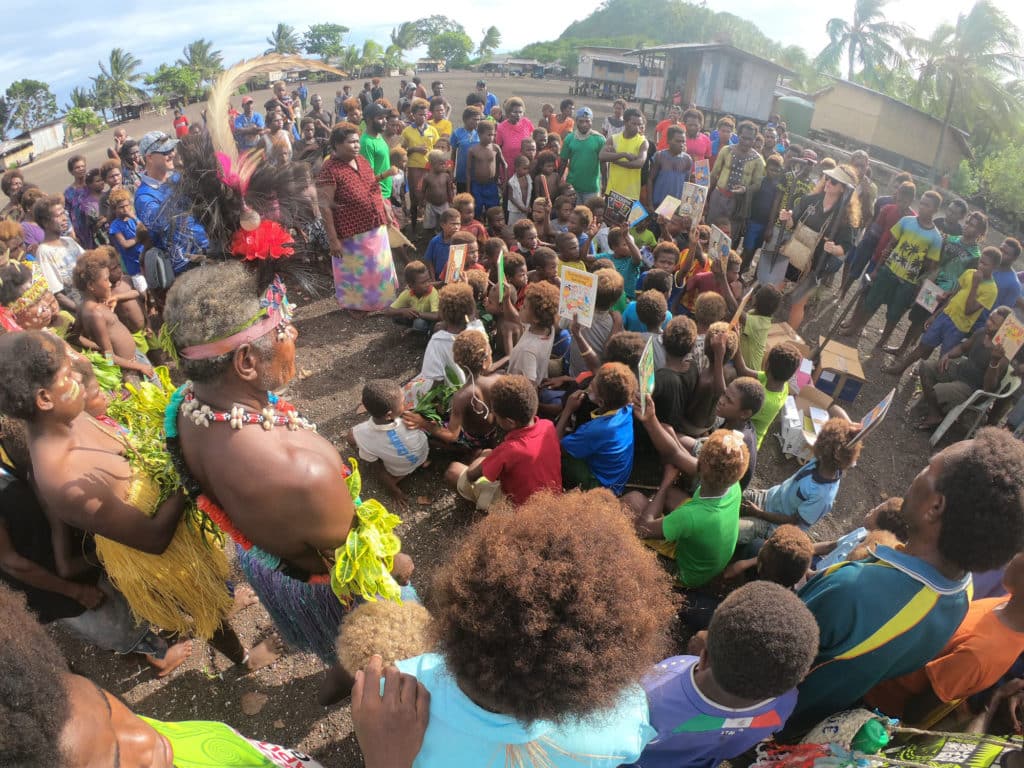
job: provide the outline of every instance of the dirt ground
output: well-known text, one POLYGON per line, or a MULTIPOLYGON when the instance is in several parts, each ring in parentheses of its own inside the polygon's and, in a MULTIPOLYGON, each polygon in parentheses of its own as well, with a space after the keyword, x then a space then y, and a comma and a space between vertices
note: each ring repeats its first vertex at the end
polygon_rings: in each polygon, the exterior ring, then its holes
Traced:
MULTIPOLYGON (((362 763, 352 731, 347 703, 325 711, 315 703, 323 670, 319 660, 308 654, 290 653, 271 667, 248 676, 239 675, 223 657, 214 657, 198 642, 190 660, 167 680, 156 681, 145 664, 132 657, 111 657, 62 634, 58 637, 74 668, 125 699, 129 705, 142 714, 166 720, 212 719, 225 721, 246 735, 307 751, 330 768, 354 768, 362 763)), ((296 324, 300 332, 296 362, 301 377, 290 386, 289 397, 346 456, 342 435, 362 418, 355 413, 364 380, 385 377, 406 381, 419 371, 423 343, 401 337, 395 325, 383 318, 356 320, 339 311, 332 296, 313 300, 300 298, 296 324)), ((929 456, 927 435, 913 430, 903 419, 903 406, 913 389, 913 377, 904 376, 896 406, 865 447, 859 465, 843 478, 834 513, 811 532, 818 539, 830 538, 853 528, 868 508, 889 495, 901 495, 929 456)), ((473 519, 473 512, 442 485, 445 458, 437 455, 430 468, 416 473, 406 487, 415 504, 404 514, 403 545, 418 564, 412 581, 421 592, 428 589, 431 572, 473 519)), ((884 359, 866 357, 879 334, 879 326, 872 322, 859 344, 868 381, 849 410, 855 419, 863 415, 894 385, 894 378, 878 373, 884 359)), ((538 115, 541 100, 556 101, 569 89, 566 81, 514 79, 492 81, 492 89, 503 97, 518 94, 526 97, 529 116, 538 115)), ((785 479, 798 465, 782 456, 774 430, 760 451, 754 487, 765 487, 785 479)), ((50 156, 26 168, 26 177, 56 192, 66 184, 63 156, 50 156)), ((247 645, 265 637, 273 627, 264 610, 253 606, 231 621, 247 645)), ((475 76, 443 75, 451 101, 460 105, 475 76)), ((821 320, 810 310, 803 334, 808 340, 827 327, 834 312, 826 309, 821 320)), ((150 118, 127 126, 135 138, 154 127, 170 128, 170 118, 150 118)), ((90 161, 99 159, 110 139, 108 132, 84 143, 90 161)), ((366 474, 363 496, 390 502, 381 484, 366 474)), ((598 121, 611 110, 609 101, 594 104, 598 121)), ((328 96, 333 93, 334 83, 312 89, 328 96)), ((199 105, 188 107, 189 119, 199 119, 199 105)), ((392 98, 396 83, 387 82, 387 96, 392 98)), ((894 336, 902 339, 905 323, 894 336)))

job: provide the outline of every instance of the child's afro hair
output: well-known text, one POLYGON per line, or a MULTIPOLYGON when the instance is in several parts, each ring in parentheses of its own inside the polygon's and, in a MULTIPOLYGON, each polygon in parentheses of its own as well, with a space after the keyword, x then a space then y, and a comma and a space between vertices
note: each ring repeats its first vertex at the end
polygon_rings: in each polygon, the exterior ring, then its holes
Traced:
POLYGON ((419 260, 414 260, 407 263, 403 272, 405 282, 407 286, 410 285, 422 276, 429 275, 429 271, 425 263, 419 260))
POLYGON ((611 335, 605 345, 604 358, 606 362, 621 363, 631 370, 636 369, 639 364, 646 342, 645 338, 639 333, 628 331, 622 331, 611 335))
POLYGON ((814 550, 810 537, 796 525, 784 524, 775 529, 759 551, 757 556, 758 578, 778 584, 784 587, 791 588, 805 576, 813 558, 814 550))
POLYGON ((672 274, 664 270, 655 268, 648 271, 644 278, 644 286, 645 290, 654 290, 666 294, 670 292, 672 288, 672 274))
MULTIPOLYGON (((753 298, 754 307, 756 314, 771 317, 778 308, 781 301, 781 292, 773 285, 767 284, 759 287, 753 298)), ((760 361, 755 361, 759 364, 760 361)))
POLYGON ((637 380, 631 370, 621 363, 610 362, 603 364, 596 374, 592 385, 602 400, 605 409, 618 409, 632 402, 637 386, 637 380))
POLYGON ((697 329, 693 319, 680 315, 672 318, 664 329, 662 337, 663 345, 667 354, 676 358, 683 358, 691 352, 697 337, 697 329))
POLYGON ((770 349, 767 356, 766 371, 777 381, 787 381, 795 374, 801 363, 802 355, 799 349, 792 342, 781 342, 770 349))
POLYGON ((509 419, 518 425, 525 426, 535 417, 538 406, 538 397, 536 389, 533 383, 525 377, 520 375, 503 375, 491 386, 491 403, 496 415, 509 419))
POLYGON ((851 446, 849 441, 859 432, 859 426, 843 418, 830 418, 823 426, 818 436, 813 449, 814 455, 818 460, 819 464, 827 471, 846 469, 854 464, 859 456, 863 445, 863 439, 851 446))
POLYGON ((706 291, 698 296, 694 305, 694 319, 698 327, 708 328, 713 323, 722 321, 726 318, 728 309, 725 299, 715 291, 706 291))
POLYGON ((698 473, 702 484, 718 489, 727 489, 740 480, 746 471, 749 463, 749 452, 741 434, 735 430, 719 429, 714 432, 704 443, 698 458, 698 473))
MULTIPOLYGON (((467 329, 456 336, 452 350, 453 358, 456 364, 468 370, 475 376, 479 376, 490 363, 492 359, 492 352, 486 335, 475 329, 467 329)), ((482 274, 479 270, 473 270, 482 274)))
POLYGON ((527 217, 516 222, 513 226, 513 235, 518 240, 522 240, 530 230, 536 231, 536 225, 527 217))
POLYGON ((740 407, 744 410, 749 410, 753 414, 758 412, 762 408, 765 398, 765 390, 762 384, 757 379, 750 377, 738 377, 731 382, 731 386, 735 387, 739 395, 740 407))
POLYGON ((88 285, 98 280, 103 270, 109 270, 109 257, 106 252, 94 249, 84 252, 76 262, 72 274, 74 285, 78 290, 83 291, 87 290, 88 285))
POLYGON ((345 671, 352 675, 366 666, 373 655, 381 655, 385 666, 432 651, 431 617, 422 604, 411 601, 395 602, 382 600, 360 604, 343 619, 336 642, 339 663, 345 671))
POLYGON ((883 546, 895 548, 903 544, 903 541, 890 531, 879 529, 878 530, 870 531, 862 542, 850 552, 846 559, 851 562, 862 560, 873 554, 877 546, 883 546))
POLYGON ((554 324, 558 313, 560 293, 557 287, 550 282, 542 281, 531 285, 526 293, 525 302, 529 305, 537 325, 548 328, 554 324))
POLYGON ((711 339, 721 334, 726 335, 726 340, 725 361, 731 360, 736 354, 739 344, 739 339, 738 335, 728 322, 715 322, 709 327, 706 335, 705 348, 705 354, 710 356, 710 343, 711 339))
POLYGON ((647 328, 659 328, 664 320, 667 310, 667 303, 664 293, 657 290, 646 290, 637 296, 636 303, 636 312, 638 320, 647 328))
POLYGON ((478 303, 483 302, 490 282, 488 274, 485 270, 477 269, 471 269, 464 272, 466 282, 472 287, 475 299, 478 303))
POLYGON ((729 694, 757 702, 778 696, 799 684, 808 672, 818 651, 819 631, 815 618, 801 600, 790 590, 769 581, 755 581, 739 588, 729 595, 714 612, 708 631, 707 654, 715 681, 729 694))
POLYGON ((476 304, 472 287, 465 283, 458 282, 446 285, 441 289, 439 297, 439 316, 446 322, 452 325, 459 325, 464 324, 475 316, 476 304))
POLYGON ((902 513, 902 508, 904 500, 902 497, 891 497, 871 510, 874 514, 873 525, 868 527, 880 530, 886 530, 894 534, 902 541, 907 541, 909 534, 909 527, 902 513))
POLYGON ((599 269, 596 273, 598 280, 598 286, 596 294, 595 307, 597 311, 607 311, 622 295, 624 288, 624 281, 622 276, 616 269, 599 269))

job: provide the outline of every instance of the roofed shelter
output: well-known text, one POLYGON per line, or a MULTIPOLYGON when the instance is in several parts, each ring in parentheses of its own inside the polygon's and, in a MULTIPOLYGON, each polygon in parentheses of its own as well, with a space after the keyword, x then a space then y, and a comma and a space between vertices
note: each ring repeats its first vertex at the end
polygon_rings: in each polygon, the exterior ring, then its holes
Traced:
MULTIPOLYGON (((844 139, 870 148, 872 155, 896 167, 927 175, 935 156, 942 130, 943 121, 894 98, 854 83, 836 79, 832 84, 809 97, 814 103, 814 114, 811 121, 811 131, 844 139)), ((942 174, 955 172, 963 160, 972 158, 973 154, 967 142, 968 133, 949 125, 936 172, 942 174)))
POLYGON ((617 98, 623 96, 634 97, 639 71, 639 62, 636 57, 628 56, 629 49, 597 46, 587 46, 578 48, 578 63, 575 87, 575 95, 590 95, 606 98, 617 98))
POLYGON ((771 112, 775 87, 781 76, 793 75, 791 71, 775 63, 726 44, 683 43, 659 45, 630 51, 625 55, 638 57, 640 68, 635 94, 640 101, 664 104, 674 101, 677 93, 682 106, 692 103, 706 112, 725 114, 767 122, 771 112))

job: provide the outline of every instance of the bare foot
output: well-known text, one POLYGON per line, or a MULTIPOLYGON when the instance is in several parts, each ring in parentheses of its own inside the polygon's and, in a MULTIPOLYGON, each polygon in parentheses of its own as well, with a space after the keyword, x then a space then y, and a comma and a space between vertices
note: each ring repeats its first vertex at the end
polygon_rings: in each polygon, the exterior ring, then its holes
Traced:
POLYGON ((235 586, 234 595, 234 604, 228 616, 233 616, 251 606, 259 603, 259 599, 252 588, 246 585, 235 586))
POLYGON ((249 650, 247 661, 245 663, 246 671, 252 672, 272 664, 277 661, 284 651, 283 643, 277 635, 274 635, 249 650))
POLYGON ((145 655, 147 661, 157 672, 158 678, 164 678, 185 662, 192 652, 193 644, 192 640, 186 640, 169 647, 164 657, 159 659, 152 655, 145 655))

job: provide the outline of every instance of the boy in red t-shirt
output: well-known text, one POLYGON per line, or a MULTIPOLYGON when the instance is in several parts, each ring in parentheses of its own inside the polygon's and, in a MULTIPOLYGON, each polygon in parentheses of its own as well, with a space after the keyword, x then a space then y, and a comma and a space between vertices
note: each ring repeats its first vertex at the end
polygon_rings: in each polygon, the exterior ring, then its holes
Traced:
POLYGON ((546 489, 559 492, 562 486, 561 450, 553 423, 545 419, 537 419, 538 397, 535 385, 524 376, 505 375, 491 386, 490 396, 495 422, 506 434, 502 442, 468 466, 459 462, 450 463, 445 475, 446 482, 457 490, 462 497, 474 502, 478 510, 486 510, 505 496, 516 506, 523 504, 537 490, 546 489))

